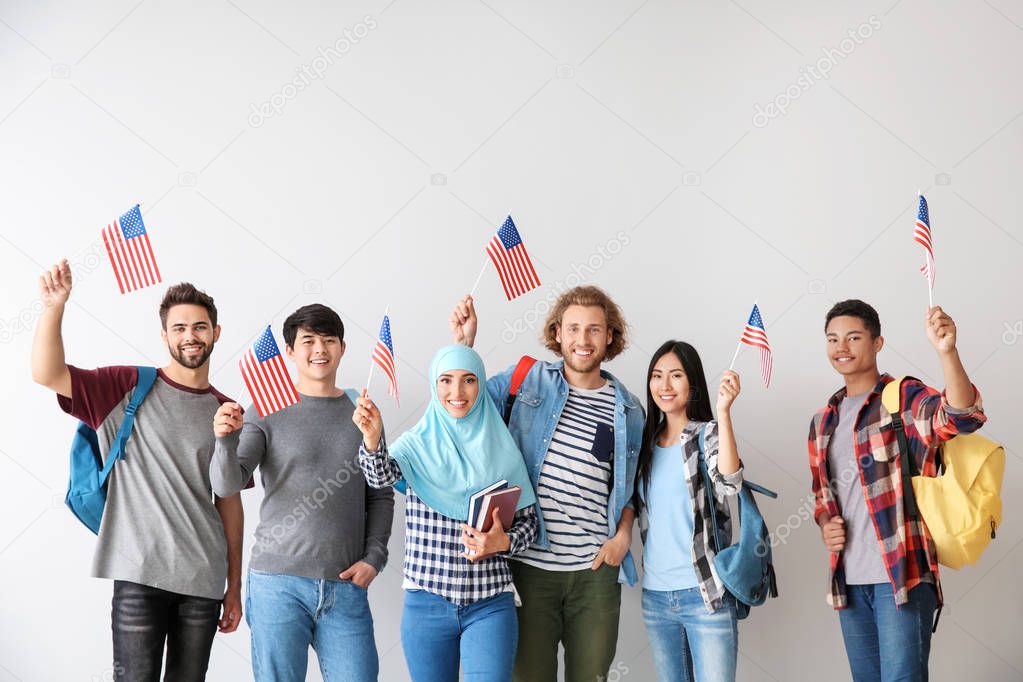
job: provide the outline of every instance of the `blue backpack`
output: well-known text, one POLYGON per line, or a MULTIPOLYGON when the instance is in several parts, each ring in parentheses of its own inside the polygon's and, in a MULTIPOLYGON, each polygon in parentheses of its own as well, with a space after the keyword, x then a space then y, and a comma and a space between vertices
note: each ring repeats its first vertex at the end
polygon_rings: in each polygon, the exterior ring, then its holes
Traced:
POLYGON ((70 476, 65 502, 74 515, 94 533, 98 535, 107 495, 107 480, 116 461, 125 457, 125 446, 132 432, 135 414, 152 387, 157 376, 156 367, 137 367, 138 377, 130 399, 124 411, 124 417, 105 463, 102 458, 96 431, 84 422, 79 423, 72 443, 70 455, 70 476))
POLYGON ((777 585, 772 556, 770 535, 752 493, 756 492, 776 499, 778 494, 745 479, 738 494, 739 536, 737 542, 722 548, 717 521, 717 514, 711 480, 705 458, 705 425, 699 435, 699 465, 712 521, 715 555, 713 564, 724 587, 735 597, 738 619, 748 617, 751 607, 763 604, 769 596, 773 598, 778 596, 777 585))

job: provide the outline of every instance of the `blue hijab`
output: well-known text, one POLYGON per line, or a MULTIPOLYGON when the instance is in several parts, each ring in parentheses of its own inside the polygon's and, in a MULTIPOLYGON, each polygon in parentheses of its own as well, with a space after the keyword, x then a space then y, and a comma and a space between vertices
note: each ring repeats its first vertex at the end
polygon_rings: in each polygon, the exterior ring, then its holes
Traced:
POLYGON ((487 391, 485 371, 481 357, 469 347, 462 345, 452 345, 441 348, 434 357, 429 372, 431 399, 425 413, 418 423, 399 437, 389 448, 389 454, 398 464, 405 479, 428 506, 446 517, 463 521, 467 519, 469 500, 472 495, 502 479, 522 488, 517 509, 534 504, 535 498, 523 457, 487 391), (466 416, 457 419, 448 413, 438 397, 437 382, 440 375, 451 370, 463 370, 473 373, 478 379, 479 394, 466 416))

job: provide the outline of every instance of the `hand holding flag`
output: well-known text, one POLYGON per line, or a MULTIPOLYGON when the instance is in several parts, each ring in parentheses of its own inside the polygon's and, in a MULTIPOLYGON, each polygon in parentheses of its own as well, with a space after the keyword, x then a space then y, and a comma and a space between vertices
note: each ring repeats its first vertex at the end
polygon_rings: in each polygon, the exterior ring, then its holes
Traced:
POLYGON ((380 411, 370 398, 368 394, 368 388, 363 390, 356 402, 356 408, 353 414, 352 419, 363 435, 363 443, 368 451, 374 452, 378 451, 383 429, 382 419, 380 411))
POLYGON ((300 398, 293 384, 269 325, 239 362, 243 379, 255 406, 261 417, 265 417, 288 406, 298 403, 300 398))

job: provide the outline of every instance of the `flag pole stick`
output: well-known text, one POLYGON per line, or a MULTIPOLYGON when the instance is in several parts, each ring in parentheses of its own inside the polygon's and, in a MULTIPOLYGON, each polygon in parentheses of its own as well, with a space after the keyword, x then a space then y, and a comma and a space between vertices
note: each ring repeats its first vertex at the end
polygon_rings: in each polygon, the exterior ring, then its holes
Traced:
POLYGON ((728 368, 730 371, 733 370, 738 355, 741 349, 742 343, 741 338, 738 343, 734 354, 730 364, 728 368))
POLYGON ((484 261, 483 266, 480 271, 470 292, 470 296, 474 295, 475 291, 478 286, 487 267, 489 261, 489 257, 485 257, 484 261))
MULTIPOLYGON (((376 363, 371 353, 370 367, 366 384, 367 392, 371 382, 372 378, 374 369, 376 363)), ((385 308, 385 318, 389 313, 389 303, 385 308)), ((374 353, 375 351, 375 342, 374 344, 374 353)))
POLYGON ((731 362, 728 366, 729 371, 736 366, 736 361, 739 357, 739 353, 743 348, 743 340, 741 337, 738 344, 736 344, 736 354, 731 357, 731 362))
MULTIPOLYGON (((738 355, 741 349, 742 343, 742 338, 741 336, 738 343, 734 354, 728 369, 729 371, 733 370, 738 355)), ((754 303, 754 309, 758 303, 758 299, 756 299, 754 303)), ((744 329, 745 331, 745 324, 744 329)))

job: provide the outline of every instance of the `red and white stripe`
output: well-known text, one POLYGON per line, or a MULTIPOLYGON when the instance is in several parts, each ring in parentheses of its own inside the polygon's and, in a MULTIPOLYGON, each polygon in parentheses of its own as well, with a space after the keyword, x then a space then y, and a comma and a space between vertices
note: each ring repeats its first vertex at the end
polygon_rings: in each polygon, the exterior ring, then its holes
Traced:
POLYGON ((251 347, 239 362, 241 374, 255 406, 261 417, 265 417, 290 405, 298 403, 300 399, 281 356, 277 355, 261 363, 256 356, 254 351, 251 347))
POLYGON ((934 289, 934 264, 932 252, 925 252, 925 263, 920 267, 920 271, 923 276, 927 278, 930 289, 934 289))
POLYGON ((495 235, 487 247, 487 253, 497 269, 508 301, 511 300, 531 290, 540 286, 540 281, 523 244, 520 243, 510 249, 505 249, 500 237, 495 235))
POLYGON ((120 224, 116 220, 103 229, 102 234, 105 246, 119 287, 122 294, 153 285, 162 281, 152 248, 146 232, 129 240, 124 239, 120 224))
POLYGON ((924 223, 918 219, 915 224, 914 233, 914 240, 925 249, 925 261, 924 265, 920 267, 920 272, 927 278, 930 288, 933 289, 934 283, 934 256, 930 228, 924 223))
POLYGON ((372 359, 384 372, 388 379, 388 387, 387 391, 388 395, 394 397, 396 403, 400 404, 397 381, 395 360, 390 350, 382 340, 378 340, 374 349, 372 359))
POLYGON ((915 225, 914 234, 914 240, 923 246, 933 258, 933 251, 931 239, 931 232, 929 227, 924 222, 917 218, 915 225))
POLYGON ((765 383, 765 387, 769 387, 771 379, 773 359, 772 354, 765 331, 747 324, 744 329, 741 342, 760 349, 760 360, 762 377, 765 383))

